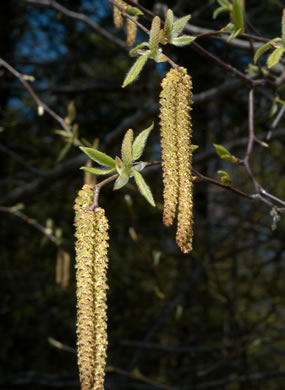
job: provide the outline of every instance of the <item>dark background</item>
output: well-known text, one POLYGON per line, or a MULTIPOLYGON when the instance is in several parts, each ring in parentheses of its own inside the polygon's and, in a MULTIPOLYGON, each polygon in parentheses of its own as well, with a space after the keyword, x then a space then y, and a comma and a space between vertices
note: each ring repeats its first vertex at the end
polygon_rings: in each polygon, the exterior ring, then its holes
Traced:
MULTIPOLYGON (((105 389, 177 389, 275 390, 285 388, 284 217, 272 231, 271 208, 261 202, 249 200, 205 182, 195 184, 195 237, 193 253, 184 256, 175 244, 175 227, 168 229, 162 226, 162 178, 160 166, 144 169, 144 175, 153 192, 158 207, 152 209, 142 197, 133 183, 114 193, 110 184, 102 189, 100 199, 110 223, 108 322, 109 344, 105 389)), ((88 178, 78 169, 87 161, 77 146, 72 146, 59 162, 58 157, 66 146, 64 138, 54 132, 61 126, 46 113, 42 116, 37 115, 37 105, 15 76, 0 66, 0 111, 1 195, 0 199, 1 253, 0 386, 4 389, 79 389, 76 349, 76 301, 75 296, 73 204, 77 192, 88 178)), ((32 75, 36 78, 30 85, 44 102, 63 118, 67 115, 67 106, 74 102, 80 138, 84 138, 112 156, 119 154, 123 134, 130 126, 137 134, 154 121, 155 125, 144 153, 145 161, 160 160, 158 105, 161 80, 170 66, 149 61, 138 80, 123 90, 120 86, 133 61, 124 47, 125 32, 115 31, 110 4, 102 0, 61 0, 60 4, 71 10, 84 14, 99 26, 121 40, 121 46, 104 37, 85 23, 72 19, 50 7, 31 4, 27 1, 0 1, 0 56, 22 74, 32 75)), ((226 170, 231 176, 235 187, 249 194, 256 192, 243 166, 232 165, 219 159, 212 144, 222 144, 240 159, 244 158, 248 140, 248 86, 189 47, 166 46, 165 51, 176 63, 187 68, 193 79, 193 143, 200 146, 194 157, 194 167, 204 175, 219 180, 218 169, 226 170), (209 99, 199 93, 217 88, 209 99), (223 94, 220 88, 225 85, 230 86, 223 94)), ((255 144, 250 163, 256 179, 268 192, 285 199, 284 120, 280 119, 267 148, 255 144)), ((259 34, 270 39, 280 35, 283 2, 260 0, 247 3, 247 17, 259 34)), ((215 30, 225 26, 229 21, 226 12, 213 21, 212 14, 218 3, 211 1, 164 1, 179 17, 192 13, 191 24, 215 30)), ((255 91, 255 133, 263 141, 275 117, 269 114, 276 94, 282 99, 282 88, 275 89, 266 84, 255 91)), ((253 53, 212 38, 200 38, 198 43, 224 61, 243 72, 253 60, 253 53)), ((152 11, 155 1, 141 0, 141 4, 152 11)), ((269 75, 273 81, 281 75, 284 68, 278 70, 269 75)), ((144 33, 138 32, 137 43, 147 39, 144 33)), ((148 27, 151 23, 140 16, 140 21, 148 27)), ((264 66, 266 54, 259 63, 264 66)))

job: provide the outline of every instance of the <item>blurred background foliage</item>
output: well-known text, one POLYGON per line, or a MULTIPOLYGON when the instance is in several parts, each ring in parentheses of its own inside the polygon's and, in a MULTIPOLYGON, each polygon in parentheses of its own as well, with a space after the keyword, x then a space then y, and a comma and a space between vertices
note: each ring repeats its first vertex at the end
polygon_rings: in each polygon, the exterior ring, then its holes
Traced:
MULTIPOLYGON (((120 191, 114 193, 110 185, 103 188, 99 199, 110 221, 108 317, 109 344, 106 389, 178 389, 275 390, 283 388, 285 372, 284 239, 284 217, 273 232, 271 210, 262 203, 250 201, 210 184, 200 183, 195 184, 195 230, 194 251, 189 255, 180 254, 175 242, 175 230, 162 227, 162 180, 160 167, 145 169, 144 174, 152 189, 158 208, 151 208, 138 192, 132 181, 120 191)), ((61 126, 47 114, 39 117, 35 102, 15 77, 0 67, 0 150, 2 157, 0 182, 1 186, 1 312, 0 383, 2 388, 37 389, 79 389, 76 355, 73 201, 87 176, 78 168, 86 163, 86 158, 75 145, 58 159, 67 142, 55 132, 61 126)), ((0 29, 1 57, 23 74, 32 75, 36 80, 30 84, 43 101, 63 118, 68 114, 68 106, 74 104, 79 135, 112 156, 119 154, 123 134, 130 126, 137 134, 154 120, 155 125, 145 150, 144 159, 148 161, 160 159, 158 118, 160 83, 169 65, 149 62, 136 82, 123 90, 121 84, 133 60, 128 57, 128 50, 107 39, 84 23, 67 17, 51 7, 40 7, 27 1, 0 1, 0 29)), ((203 174, 219 180, 218 169, 229 172, 235 186, 251 195, 254 189, 242 166, 235 166, 218 159, 212 143, 225 145, 241 160, 246 153, 248 130, 248 87, 240 81, 226 91, 206 100, 200 93, 234 81, 232 76, 192 50, 191 46, 165 48, 168 55, 192 74, 194 91, 193 120, 193 143, 200 146, 194 157, 194 167, 203 174)), ((284 200, 285 187, 284 120, 280 120, 267 149, 255 144, 251 162, 255 177, 269 192, 284 200)), ((280 23, 283 5, 279 1, 253 0, 247 3, 247 17, 260 34, 270 39, 280 35, 280 23)), ((212 14, 217 5, 215 1, 169 1, 163 4, 172 8, 177 16, 192 14, 191 24, 215 30, 228 24, 228 15, 223 14, 213 21, 212 14)), ((101 0, 62 0, 60 4, 71 10, 84 14, 99 26, 124 42, 125 34, 114 29, 110 4, 101 0)), ((255 93, 255 130, 258 138, 264 139, 275 117, 269 114, 275 95, 282 97, 282 87, 278 91, 262 86, 255 93)), ((253 53, 227 44, 221 40, 204 38, 199 43, 224 61, 243 72, 253 60, 253 53)), ((163 8, 157 1, 141 0, 141 4, 150 10, 163 8)), ((145 40, 145 34, 139 31, 137 41, 145 40)), ((139 19, 149 27, 150 22, 139 19)))

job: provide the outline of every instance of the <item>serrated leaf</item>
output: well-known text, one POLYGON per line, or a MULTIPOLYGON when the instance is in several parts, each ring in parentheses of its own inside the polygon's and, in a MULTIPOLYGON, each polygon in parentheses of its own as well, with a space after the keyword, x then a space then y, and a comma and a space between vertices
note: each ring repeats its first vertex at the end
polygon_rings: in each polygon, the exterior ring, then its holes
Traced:
POLYGON ((113 187, 113 190, 118 190, 127 184, 129 180, 131 171, 126 169, 124 169, 116 180, 113 187))
POLYGON ((218 15, 224 12, 228 12, 230 9, 227 7, 220 7, 216 9, 213 14, 213 19, 216 19, 218 15))
POLYGON ((149 187, 146 183, 142 175, 137 171, 132 169, 132 172, 134 176, 135 181, 141 193, 150 204, 154 207, 155 207, 155 204, 152 193, 149 187))
POLYGON ((139 57, 133 65, 127 74, 125 79, 122 85, 122 88, 124 88, 135 80, 138 76, 146 62, 149 57, 149 55, 143 55, 139 57))
POLYGON ((134 57, 142 53, 139 53, 140 50, 145 47, 149 47, 149 44, 146 42, 142 42, 131 50, 130 49, 129 55, 132 57, 134 57))
POLYGON ((173 23, 172 36, 174 38, 178 36, 183 30, 187 22, 190 20, 191 16, 192 15, 186 15, 186 16, 177 20, 173 23))
POLYGON ((282 56, 285 51, 285 49, 284 47, 280 47, 280 48, 275 49, 268 58, 267 61, 267 67, 270 68, 274 67, 280 60, 282 56))
POLYGON ((116 169, 112 168, 113 169, 107 169, 93 168, 84 166, 79 169, 81 169, 85 171, 89 172, 96 175, 105 175, 110 174, 116 172, 116 169))
POLYGON ((143 12, 139 9, 135 7, 128 7, 126 10, 127 14, 134 17, 141 15, 143 15, 143 12))
POLYGON ((218 173, 220 176, 222 184, 227 185, 225 186, 230 186, 232 183, 232 181, 229 175, 226 171, 220 170, 219 169, 218 173))
POLYGON ((174 19, 173 11, 170 9, 168 9, 165 21, 164 30, 163 28, 164 36, 168 39, 170 39, 172 31, 173 25, 173 17, 174 19))
POLYGON ((159 45, 160 37, 160 24, 161 26, 160 18, 157 16, 155 16, 152 21, 152 22, 149 39, 149 47, 153 56, 156 51, 157 51, 159 45))
POLYGON ((216 144, 213 144, 219 157, 225 161, 235 163, 237 162, 236 156, 235 158, 224 146, 216 144))
POLYGON ((232 13, 235 26, 243 32, 244 31, 244 27, 243 14, 240 2, 240 0, 233 0, 233 2, 232 13))
POLYGON ((121 152, 122 159, 125 165, 130 167, 132 163, 133 160, 132 149, 133 138, 134 134, 132 129, 129 129, 125 134, 124 138, 122 143, 121 152))
POLYGON ((109 156, 104 153, 99 151, 99 150, 92 148, 84 147, 80 147, 81 150, 92 160, 103 166, 114 168, 116 167, 115 160, 109 156))
POLYGON ((189 44, 195 40, 197 38, 193 36, 180 36, 182 37, 172 38, 169 42, 175 46, 176 46, 180 47, 185 46, 189 44))
POLYGON ((132 147, 133 161, 135 161, 140 158, 142 154, 148 137, 153 127, 153 122, 149 127, 141 132, 135 139, 132 147))

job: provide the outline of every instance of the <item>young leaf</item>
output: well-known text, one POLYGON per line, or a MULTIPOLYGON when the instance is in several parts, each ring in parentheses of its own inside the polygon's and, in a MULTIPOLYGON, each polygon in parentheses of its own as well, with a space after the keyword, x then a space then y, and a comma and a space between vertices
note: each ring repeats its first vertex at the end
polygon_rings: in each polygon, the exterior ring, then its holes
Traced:
POLYGON ((125 168, 123 161, 117 156, 115 157, 116 169, 119 174, 121 174, 122 172, 125 168))
POLYGON ((149 47, 152 53, 153 56, 156 51, 157 51, 159 45, 160 37, 160 18, 157 16, 156 15, 153 19, 151 28, 150 32, 149 43, 149 47))
POLYGON ((230 10, 231 5, 229 1, 230 0, 217 0, 217 1, 220 5, 224 7, 228 7, 230 10))
POLYGON ((219 157, 225 161, 235 163, 237 163, 237 158, 230 153, 225 147, 221 145, 213 144, 219 157))
POLYGON ((57 161, 62 161, 69 151, 71 149, 72 143, 67 143, 60 152, 57 158, 57 161))
POLYGON ((65 137, 70 138, 71 136, 67 131, 58 129, 59 130, 54 130, 54 133, 63 136, 61 137, 65 137))
POLYGON ((147 54, 145 53, 140 53, 140 50, 145 47, 149 47, 149 44, 146 42, 142 42, 131 50, 130 49, 129 55, 132 57, 134 57, 138 55, 139 54, 147 54))
POLYGON ((138 171, 134 170, 132 170, 132 172, 134 176, 135 181, 141 193, 150 204, 154 207, 155 207, 155 204, 152 193, 149 187, 146 183, 143 177, 138 171))
POLYGON ((178 36, 183 30, 186 24, 189 20, 191 17, 191 15, 186 15, 186 16, 177 20, 173 23, 172 36, 174 38, 178 36))
POLYGON ((116 180, 113 187, 113 190, 117 190, 121 188, 127 184, 129 180, 130 176, 130 170, 124 169, 117 179, 116 180))
POLYGON ((140 158, 142 154, 148 137, 153 127, 153 123, 152 122, 151 126, 144 130, 135 138, 132 148, 133 157, 133 161, 134 161, 140 158))
POLYGON ((233 0, 233 6, 232 10, 233 18, 235 26, 243 32, 244 30, 243 14, 240 2, 240 0, 233 0))
POLYGON ((73 101, 71 101, 68 105, 68 114, 67 116, 69 126, 74 120, 76 115, 76 110, 75 105, 73 101))
POLYGON ((165 21, 164 29, 163 31, 164 33, 164 35, 168 40, 171 36, 173 25, 173 17, 174 17, 173 13, 171 9, 168 9, 165 21))
POLYGON ((222 184, 227 185, 225 186, 230 186, 232 183, 232 181, 229 175, 226 171, 220 170, 219 169, 218 173, 220 176, 222 184))
POLYGON ((133 159, 132 152, 132 146, 133 138, 134 134, 132 129, 129 129, 125 134, 122 144, 121 151, 122 158, 123 162, 125 165, 130 167, 132 163, 133 159))
POLYGON ((175 38, 172 38, 169 42, 175 46, 176 46, 180 47, 185 46, 193 42, 196 38, 197 37, 191 36, 185 36, 187 35, 175 38))
POLYGON ((79 169, 81 169, 85 171, 89 172, 96 175, 105 175, 110 174, 116 172, 116 169, 114 168, 110 169, 106 169, 94 168, 84 166, 79 169))
POLYGON ((122 88, 124 88, 129 84, 133 82, 138 76, 146 62, 149 57, 149 54, 145 55, 143 55, 138 58, 131 68, 127 74, 125 79, 122 85, 122 88))
MULTIPOLYGON (((139 172, 143 170, 146 167, 147 163, 145 162, 141 162, 137 164, 132 167, 132 170, 135 170, 139 172)), ((131 173, 131 178, 133 175, 133 173, 131 173)))
POLYGON ((279 47, 274 50, 268 58, 267 60, 267 64, 268 68, 271 68, 275 66, 280 60, 282 56, 285 51, 285 48, 283 47, 279 47))
POLYGON ((199 145, 193 145, 192 143, 191 147, 191 151, 192 153, 199 148, 199 145))
POLYGON ((280 40, 280 38, 275 38, 261 46, 262 47, 259 47, 255 54, 254 59, 254 63, 256 63, 259 57, 273 46, 272 44, 275 42, 279 42, 280 40))
POLYGON ((218 15, 224 12, 227 12, 231 9, 228 7, 219 7, 214 11, 213 15, 213 19, 216 19, 218 15))
POLYGON ((135 17, 141 15, 143 15, 143 12, 139 9, 135 7, 128 7, 126 11, 128 15, 135 17))
POLYGON ((232 33, 228 39, 228 42, 234 39, 244 31, 241 28, 237 28, 235 25, 234 28, 232 32, 232 33))
POLYGON ((104 153, 99 151, 96 149, 85 147, 80 147, 81 150, 92 160, 100 164, 100 165, 109 167, 114 168, 116 167, 115 160, 109 156, 104 153))

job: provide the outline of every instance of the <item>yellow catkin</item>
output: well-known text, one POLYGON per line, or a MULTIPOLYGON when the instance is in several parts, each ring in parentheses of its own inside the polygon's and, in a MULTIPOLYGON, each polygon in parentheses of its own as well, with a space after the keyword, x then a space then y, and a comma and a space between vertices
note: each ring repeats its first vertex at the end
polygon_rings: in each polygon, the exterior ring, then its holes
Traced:
POLYGON ((179 68, 180 80, 177 91, 177 152, 178 164, 179 186, 178 217, 178 222, 176 240, 178 245, 185 254, 192 250, 193 226, 193 195, 192 172, 192 163, 191 140, 192 131, 191 126, 191 119, 190 112, 191 108, 192 84, 191 79, 185 68, 179 68))
POLYGON ((193 211, 191 171, 192 167, 191 136, 191 119, 190 115, 191 105, 192 85, 190 77, 185 68, 176 68, 170 70, 162 82, 162 91, 160 95, 160 100, 161 108, 160 115, 162 158, 163 177, 164 187, 164 200, 163 221, 166 226, 172 225, 174 220, 177 207, 178 207, 178 223, 176 239, 178 245, 185 254, 192 250, 193 222, 192 209, 193 211))
POLYGON ((79 192, 75 202, 75 221, 76 231, 75 235, 77 239, 76 244, 76 269, 77 291, 77 329, 78 363, 81 386, 81 390, 104 390, 104 380, 106 359, 107 337, 107 317, 106 312, 107 308, 106 301, 107 279, 106 275, 108 262, 107 254, 108 242, 108 221, 102 208, 97 208, 93 211, 89 211, 89 207, 92 203, 94 191, 93 187, 85 184, 79 192))
POLYGON ((75 222, 76 230, 75 235, 77 239, 75 247, 76 253, 77 307, 77 348, 79 373, 82 390, 88 390, 92 389, 94 379, 95 357, 94 344, 94 327, 95 323, 94 298, 94 271, 93 267, 94 259, 95 215, 93 211, 87 210, 92 202, 92 197, 93 191, 91 185, 84 185, 75 201, 75 222))
POLYGON ((108 230, 109 228, 107 219, 103 208, 97 208, 95 212, 97 224, 96 223, 95 242, 94 264, 95 284, 95 293, 94 297, 95 309, 95 360, 94 383, 93 390, 104 390, 104 381, 106 360, 107 340, 107 306, 106 302, 107 280, 107 275, 108 259, 107 255, 108 241, 108 230))
MULTIPOLYGON (((113 6, 113 20, 114 24, 117 29, 121 29, 123 24, 123 16, 120 10, 114 5, 113 6)), ((122 0, 116 0, 116 3, 125 9, 126 7, 126 3, 122 0)))
POLYGON ((164 226, 172 226, 175 216, 178 199, 178 176, 177 153, 176 111, 177 101, 176 96, 179 79, 179 75, 176 69, 171 69, 163 80, 162 83, 162 90, 160 94, 160 103, 161 107, 160 112, 160 120, 161 136, 162 158, 163 180, 164 188, 163 197, 164 197, 163 220, 164 226))
MULTIPOLYGON (((126 29, 127 35, 126 42, 128 46, 133 46, 134 42, 135 44, 137 29, 137 25, 133 22, 130 19, 126 18, 126 29)), ((113 5, 113 18, 114 24, 117 29, 121 29, 123 24, 124 17, 122 13, 117 7, 113 5)), ((116 0, 116 3, 120 6, 125 10, 126 10, 130 7, 125 1, 121 0, 116 0)), ((139 18, 135 16, 133 18, 137 20, 139 18)), ((137 0, 136 3, 138 2, 137 0)))
MULTIPOLYGON (((126 25, 127 35, 126 42, 128 46, 133 46, 134 42, 135 44, 137 29, 137 25, 129 19, 126 19, 126 25)), ((135 17, 133 18, 137 20, 137 17, 135 17)))

